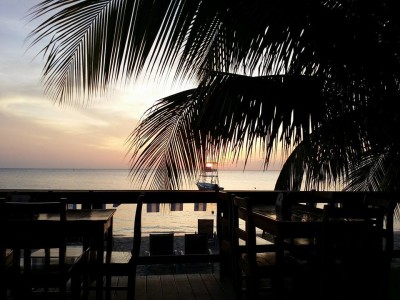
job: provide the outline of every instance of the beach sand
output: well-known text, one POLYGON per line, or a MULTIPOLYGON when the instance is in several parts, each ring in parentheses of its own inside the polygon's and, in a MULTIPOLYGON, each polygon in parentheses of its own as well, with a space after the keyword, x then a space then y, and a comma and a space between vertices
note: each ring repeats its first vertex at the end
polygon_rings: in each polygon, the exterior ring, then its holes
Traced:
MULTIPOLYGON (((113 251, 130 251, 132 248, 132 244, 133 238, 131 237, 114 235, 113 240, 113 251)), ((184 251, 184 235, 174 235, 174 250, 178 252, 184 251)), ((140 254, 143 255, 149 250, 149 236, 143 236, 141 243, 141 249, 140 254)), ((209 245, 210 250, 214 253, 218 253, 219 249, 218 248, 218 240, 214 238, 214 242, 210 240, 209 245)))

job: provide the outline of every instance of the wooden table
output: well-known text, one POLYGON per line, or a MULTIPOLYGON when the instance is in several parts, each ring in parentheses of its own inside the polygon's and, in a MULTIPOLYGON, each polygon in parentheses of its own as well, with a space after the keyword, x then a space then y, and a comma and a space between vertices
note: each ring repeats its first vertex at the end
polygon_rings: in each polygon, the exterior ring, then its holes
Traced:
MULTIPOLYGON (((96 258, 103 263, 104 255, 104 238, 106 235, 107 249, 107 253, 111 253, 112 247, 113 221, 113 216, 117 209, 79 209, 75 210, 67 210, 67 226, 66 231, 68 237, 78 238, 82 238, 85 247, 90 246, 92 250, 95 250, 96 258)), ((58 220, 58 216, 50 214, 39 214, 35 220, 40 221, 47 221, 58 220)))
POLYGON ((253 208, 254 220, 256 226, 272 236, 277 247, 276 258, 276 264, 283 264, 284 256, 284 239, 301 238, 316 238, 320 237, 322 229, 322 209, 320 209, 303 205, 296 205, 292 206, 290 216, 282 216, 277 213, 275 206, 270 205, 268 206, 256 206, 253 208))
MULTIPOLYGON (((104 249, 106 252, 106 259, 110 259, 112 250, 113 224, 113 217, 117 209, 77 209, 75 210, 68 210, 66 216, 66 233, 67 237, 78 238, 82 238, 84 249, 90 248, 91 253, 90 254, 91 259, 95 259, 97 264, 102 264, 104 260, 104 249), (104 245, 104 240, 106 236, 106 250, 104 245)), ((42 222, 51 225, 51 221, 59 221, 59 215, 43 213, 36 215, 35 222, 42 222)), ((103 279, 100 274, 96 279, 97 295, 102 295, 102 283, 103 279)))
MULTIPOLYGON (((253 213, 255 225, 272 236, 276 247, 276 264, 281 266, 278 270, 283 270, 286 256, 284 254, 291 239, 296 238, 305 238, 314 239, 314 243, 319 250, 326 251, 318 246, 322 246, 322 235, 325 234, 323 216, 324 211, 321 209, 304 205, 292 205, 289 213, 284 216, 278 215, 274 206, 265 206, 253 207, 253 213)), ((343 220, 352 222, 335 222, 335 226, 342 223, 342 231, 337 231, 335 227, 335 231, 346 234, 352 232, 362 232, 360 231, 355 231, 355 228, 365 228, 365 226, 360 227, 354 223, 363 222, 363 218, 359 219, 357 218, 349 220, 347 218, 343 220)), ((279 274, 279 279, 277 282, 279 288, 283 288, 283 274, 279 274)), ((325 282, 332 282, 330 277, 328 281, 322 280, 320 290, 323 294, 325 291, 325 282)), ((390 244, 386 243, 387 250, 390 258, 390 244)), ((381 279, 388 273, 382 271, 381 279)), ((369 270, 365 269, 363 274, 367 274, 369 270)), ((387 260, 382 260, 385 265, 387 260)), ((385 259, 385 255, 381 256, 385 259)), ((373 258, 377 260, 379 258, 373 258)), ((384 239, 385 237, 382 233, 384 239)))

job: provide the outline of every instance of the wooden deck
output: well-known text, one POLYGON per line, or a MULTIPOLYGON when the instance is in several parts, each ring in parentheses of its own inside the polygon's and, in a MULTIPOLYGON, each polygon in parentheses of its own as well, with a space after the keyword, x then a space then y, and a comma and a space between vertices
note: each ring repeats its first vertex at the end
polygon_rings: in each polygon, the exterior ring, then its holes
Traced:
MULTIPOLYGON (((230 300, 235 299, 232 286, 227 282, 224 283, 220 281, 218 273, 193 273, 191 274, 172 274, 137 276, 136 281, 136 300, 189 300, 193 299, 200 300, 230 300)), ((127 294, 126 295, 127 277, 114 277, 112 283, 114 288, 109 296, 105 291, 102 299, 113 300, 126 300, 127 294)), ((92 300, 96 300, 96 295, 94 287, 90 290, 88 298, 82 296, 82 299, 92 300)), ((45 299, 47 300, 55 300, 60 298, 55 294, 45 299)), ((39 293, 35 299, 42 299, 39 293)), ((10 296, 5 300, 13 300, 10 296)), ((66 300, 73 300, 72 297, 66 300)))
MULTIPOLYGON (((182 299, 186 300, 197 299, 202 299, 206 300, 211 299, 234 299, 233 289, 227 285, 224 285, 219 279, 218 274, 206 273, 208 274, 172 274, 158 275, 138 276, 136 280, 136 300, 153 300, 182 299)), ((112 291, 111 300, 126 299, 126 291, 122 290, 112 291)), ((119 277, 113 282, 119 286, 126 286, 126 278, 122 277, 119 277)), ((88 299, 95 299, 94 290, 88 299)))
MULTIPOLYGON (((197 299, 212 300, 218 300, 222 299, 227 300, 233 300, 237 299, 229 280, 222 282, 219 277, 219 271, 212 273, 201 273, 149 275, 146 276, 142 275, 137 276, 136 283, 137 290, 135 300, 170 300, 174 299, 185 300, 197 299)), ((388 300, 395 300, 400 299, 400 258, 395 258, 392 262, 389 286, 389 291, 388 300)), ((112 284, 116 289, 111 291, 110 297, 107 297, 105 292, 103 299, 112 300, 126 300, 126 293, 127 277, 114 277, 112 284)), ((90 290, 89 298, 81 298, 89 300, 96 300, 96 296, 94 288, 90 290)), ((297 299, 299 294, 293 294, 285 299, 290 300, 297 299)), ((60 300, 55 294, 54 297, 46 297, 45 300, 60 300)), ((43 299, 43 297, 39 296, 33 299, 43 299)), ((6 300, 13 300, 9 296, 6 300)), ((70 298, 64 300, 75 300, 70 298)))

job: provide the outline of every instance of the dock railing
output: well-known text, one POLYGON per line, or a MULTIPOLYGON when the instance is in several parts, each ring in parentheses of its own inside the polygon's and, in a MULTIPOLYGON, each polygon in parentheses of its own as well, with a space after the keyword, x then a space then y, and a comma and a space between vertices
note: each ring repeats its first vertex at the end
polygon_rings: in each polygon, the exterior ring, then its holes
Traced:
MULTIPOLYGON (((82 208, 101 208, 108 204, 135 204, 140 193, 145 192, 146 196, 144 202, 145 203, 217 203, 217 238, 219 235, 220 225, 218 224, 221 211, 217 196, 219 192, 215 191, 181 190, 71 190, 18 189, 0 189, 0 201, 15 198, 45 201, 52 201, 63 198, 69 205, 81 205, 82 208)), ((278 194, 283 192, 288 194, 291 203, 306 203, 310 205, 314 205, 325 203, 334 205, 336 203, 347 203, 350 205, 361 203, 367 199, 372 199, 376 202, 386 203, 387 207, 386 222, 386 229, 388 232, 388 242, 393 245, 393 233, 394 213, 396 207, 400 201, 400 193, 396 192, 353 192, 331 191, 295 191, 291 192, 281 191, 224 190, 223 193, 230 193, 244 197, 250 197, 255 203, 275 205, 278 194)), ((400 257, 400 249, 395 249, 392 254, 400 257)))

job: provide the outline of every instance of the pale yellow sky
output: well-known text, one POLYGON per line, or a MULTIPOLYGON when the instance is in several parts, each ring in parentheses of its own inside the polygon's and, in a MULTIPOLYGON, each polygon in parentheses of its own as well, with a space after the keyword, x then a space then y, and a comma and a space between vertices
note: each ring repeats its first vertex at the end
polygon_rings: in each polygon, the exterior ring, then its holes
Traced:
POLYGON ((179 91, 160 87, 152 84, 141 84, 113 87, 107 95, 94 101, 90 104, 85 106, 61 106, 54 104, 44 94, 40 81, 43 62, 40 57, 34 57, 37 53, 36 49, 29 50, 25 39, 35 24, 28 23, 23 19, 27 12, 39 0, 0 0, 0 141, 0 168, 11 168, 15 167, 24 168, 58 167, 65 168, 129 168, 126 143, 126 139, 144 112, 157 99, 179 91))
POLYGON ((165 95, 161 90, 148 86, 141 86, 140 88, 132 89, 128 88, 115 91, 107 96, 85 107, 71 106, 59 106, 54 104, 48 99, 41 95, 18 94, 10 94, 6 96, 0 96, 0 135, 2 143, 0 161, 0 167, 45 167, 78 168, 128 168, 128 162, 125 141, 128 136, 145 110, 157 99, 165 95))
MULTIPOLYGON (((171 89, 166 85, 162 87, 148 83, 113 87, 107 95, 86 106, 61 106, 54 104, 45 96, 40 82, 42 68, 44 64, 40 57, 35 57, 38 48, 29 50, 25 40, 34 25, 23 19, 29 9, 40 0, 0 0, 0 147, 0 168, 129 168, 129 159, 126 155, 127 148, 125 141, 146 109, 150 107, 156 100, 192 86, 188 86, 171 89)), ((250 162, 247 169, 262 169, 262 164, 258 158, 250 162)), ((229 168, 233 165, 225 164, 224 168, 229 168)))

